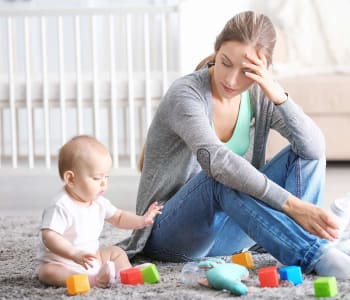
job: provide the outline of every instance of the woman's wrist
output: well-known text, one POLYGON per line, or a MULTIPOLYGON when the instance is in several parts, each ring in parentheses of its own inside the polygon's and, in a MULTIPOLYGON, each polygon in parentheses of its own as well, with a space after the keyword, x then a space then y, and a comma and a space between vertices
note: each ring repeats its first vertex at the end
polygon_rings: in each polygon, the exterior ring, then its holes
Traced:
POLYGON ((288 100, 288 94, 289 93, 285 92, 284 91, 283 96, 280 96, 278 101, 274 102, 275 106, 276 104, 277 106, 282 104, 288 100))
POLYGON ((282 207, 283 213, 284 211, 287 215, 292 216, 293 214, 298 208, 297 208, 300 201, 299 199, 291 194, 290 194, 286 201, 282 207))

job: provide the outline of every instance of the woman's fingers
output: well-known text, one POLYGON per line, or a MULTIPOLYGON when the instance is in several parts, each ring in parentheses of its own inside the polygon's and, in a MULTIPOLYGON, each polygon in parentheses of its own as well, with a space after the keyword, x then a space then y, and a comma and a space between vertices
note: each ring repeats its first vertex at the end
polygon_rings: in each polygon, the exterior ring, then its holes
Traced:
POLYGON ((253 57, 247 54, 246 55, 248 62, 242 62, 242 64, 247 71, 246 70, 245 75, 255 81, 263 88, 265 92, 266 87, 269 86, 269 82, 271 82, 271 79, 267 69, 267 62, 266 57, 262 54, 258 52, 258 56, 257 57, 253 57))
POLYGON ((255 57, 254 57, 251 55, 247 53, 246 56, 247 59, 255 65, 259 66, 260 67, 267 67, 264 64, 264 62, 261 58, 260 60, 259 54, 255 57))
POLYGON ((264 67, 266 68, 268 64, 267 63, 267 59, 265 55, 263 54, 261 50, 257 52, 258 56, 262 62, 264 67))
POLYGON ((261 76, 256 74, 252 72, 247 72, 249 71, 245 72, 245 75, 249 78, 253 80, 259 84, 262 84, 262 78, 261 76))
POLYGON ((332 241, 337 238, 339 237, 339 233, 338 226, 334 219, 325 211, 319 207, 315 207, 315 212, 310 214, 309 222, 310 232, 324 239, 326 239, 332 241))
POLYGON ((321 217, 322 222, 323 220, 324 227, 329 235, 334 239, 340 238, 338 237, 340 236, 339 229, 339 225, 334 218, 334 217, 327 212, 324 212, 323 216, 322 214, 321 217))
POLYGON ((332 241, 339 237, 339 235, 338 231, 333 229, 329 227, 324 224, 318 224, 316 223, 312 224, 312 230, 309 231, 319 237, 327 240, 332 241))

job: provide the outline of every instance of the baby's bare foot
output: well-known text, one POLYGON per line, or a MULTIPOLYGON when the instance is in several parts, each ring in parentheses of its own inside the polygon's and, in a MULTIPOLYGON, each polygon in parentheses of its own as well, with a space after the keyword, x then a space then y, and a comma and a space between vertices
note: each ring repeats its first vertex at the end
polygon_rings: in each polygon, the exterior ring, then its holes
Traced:
POLYGON ((112 285, 115 281, 115 266, 113 262, 112 261, 108 261, 104 264, 103 264, 99 272, 96 276, 95 281, 95 286, 98 287, 102 288, 106 288, 112 285))

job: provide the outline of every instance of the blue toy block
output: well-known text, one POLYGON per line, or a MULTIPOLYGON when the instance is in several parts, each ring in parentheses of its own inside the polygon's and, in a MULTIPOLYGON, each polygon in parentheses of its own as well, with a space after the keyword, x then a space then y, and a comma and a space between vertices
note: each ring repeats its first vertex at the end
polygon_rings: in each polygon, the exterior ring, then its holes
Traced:
POLYGON ((314 287, 315 297, 318 298, 329 297, 333 297, 337 295, 338 291, 336 279, 333 275, 329 277, 321 277, 317 278, 314 282, 314 287))
POLYGON ((280 281, 281 280, 286 280, 293 283, 295 285, 301 284, 303 282, 303 278, 301 270, 302 269, 298 266, 286 266, 288 267, 279 268, 280 281))

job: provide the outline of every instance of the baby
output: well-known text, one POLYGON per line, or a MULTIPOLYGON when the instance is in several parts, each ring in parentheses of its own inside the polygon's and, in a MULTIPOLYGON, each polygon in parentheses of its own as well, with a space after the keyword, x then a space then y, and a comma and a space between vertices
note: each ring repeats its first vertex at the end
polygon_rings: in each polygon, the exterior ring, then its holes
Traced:
POLYGON ((117 208, 107 199, 102 196, 107 189, 109 173, 112 165, 112 158, 105 146, 91 136, 81 135, 73 138, 60 149, 58 165, 60 177, 64 182, 64 188, 54 199, 53 203, 43 211, 41 227, 41 244, 39 257, 40 263, 38 270, 39 280, 47 284, 57 286, 65 286, 67 277, 73 274, 82 273, 88 274, 91 287, 107 287, 114 282, 120 270, 131 267, 129 260, 124 250, 116 246, 99 248, 99 237, 103 229, 104 220, 119 228, 128 229, 140 229, 152 224, 155 216, 161 213, 162 206, 154 202, 142 217, 117 208))

